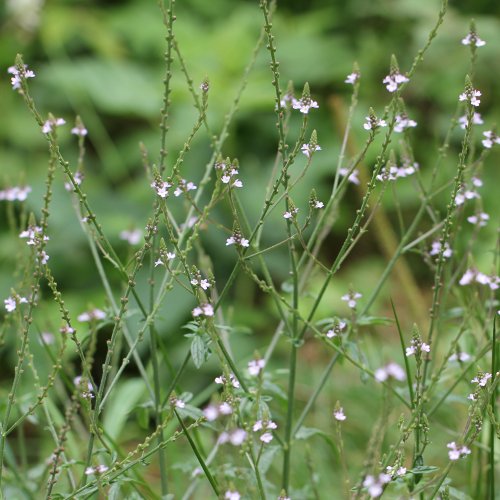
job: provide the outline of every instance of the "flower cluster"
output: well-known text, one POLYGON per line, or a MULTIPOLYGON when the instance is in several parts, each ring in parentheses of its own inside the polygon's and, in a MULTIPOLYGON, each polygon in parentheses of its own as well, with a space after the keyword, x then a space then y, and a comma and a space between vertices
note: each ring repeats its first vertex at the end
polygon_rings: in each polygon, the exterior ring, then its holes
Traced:
POLYGON ((244 429, 238 428, 230 432, 224 432, 220 434, 218 441, 219 444, 224 444, 228 442, 235 446, 241 446, 247 437, 247 433, 244 429))
MULTIPOLYGON (((484 123, 480 114, 481 113, 474 112, 473 114, 472 123, 475 124, 479 125, 484 123)), ((462 115, 458 120, 460 127, 463 129, 467 128, 468 124, 468 120, 467 115, 462 115)))
POLYGON ((209 405, 203 409, 203 413, 204 417, 209 421, 214 421, 221 415, 228 415, 232 414, 233 410, 231 406, 228 402, 223 402, 217 406, 215 405, 209 405))
POLYGON ((472 383, 476 383, 477 385, 481 387, 485 387, 488 381, 488 380, 492 378, 492 374, 490 373, 481 373, 473 379, 471 381, 472 383))
POLYGON ((343 167, 339 169, 339 174, 344 177, 348 175, 349 173, 348 179, 348 181, 359 186, 360 182, 358 177, 359 173, 359 169, 355 169, 350 173, 349 174, 350 169, 343 167))
POLYGON ((292 99, 292 105, 293 109, 297 109, 301 111, 300 112, 304 114, 308 114, 310 109, 313 108, 319 108, 318 104, 316 101, 312 100, 310 96, 306 95, 304 95, 299 99, 292 99))
POLYGON ((4 301, 5 308, 8 313, 12 312, 16 309, 18 305, 24 303, 28 303, 28 302, 27 298, 16 295, 14 296, 10 296, 6 299, 4 301))
POLYGON ((381 496, 384 489, 384 485, 391 481, 391 475, 382 473, 376 478, 371 475, 367 475, 363 482, 363 486, 368 489, 367 490, 371 498, 377 498, 381 496))
POLYGON ((97 308, 93 309, 93 310, 81 313, 77 318, 78 321, 83 322, 90 322, 98 320, 101 320, 106 318, 106 313, 103 311, 97 308))
POLYGON ((298 212, 300 210, 297 208, 292 208, 288 211, 287 211, 283 214, 283 218, 286 219, 293 219, 298 212))
POLYGON ((0 190, 0 200, 15 201, 25 201, 28 195, 33 189, 29 186, 25 186, 21 187, 14 187, 3 190, 0 190))
POLYGON ((478 271, 473 268, 468 268, 458 283, 462 286, 468 285, 475 281, 480 284, 489 286, 490 290, 497 290, 500 286, 500 277, 493 275, 487 275, 478 271))
MULTIPOLYGON (((84 175, 82 171, 77 171, 73 176, 74 184, 78 186, 80 186, 84 179, 84 175)), ((65 182, 64 185, 66 191, 71 191, 75 188, 73 188, 73 184, 70 182, 65 182)))
POLYGON ((79 388, 80 392, 80 396, 85 399, 93 399, 94 397, 92 384, 87 380, 85 384, 85 379, 81 376, 76 376, 73 381, 75 386, 79 388))
POLYGON ((462 205, 467 200, 476 199, 481 198, 479 194, 474 188, 483 186, 481 179, 474 177, 471 180, 473 187, 468 189, 464 186, 461 187, 457 193, 454 201, 457 206, 462 205))
POLYGON ((488 130, 489 131, 482 132, 485 137, 485 139, 481 141, 483 142, 482 143, 485 148, 491 149, 494 144, 500 144, 500 137, 497 135, 492 131, 488 130))
POLYGON ((190 280, 191 285, 200 287, 204 290, 206 291, 211 285, 208 279, 204 278, 202 280, 201 276, 196 277, 198 278, 194 278, 190 280))
POLYGON ((394 132, 398 133, 402 133, 405 129, 410 128, 416 127, 417 126, 417 122, 411 119, 409 119, 407 115, 403 114, 401 115, 396 115, 395 118, 394 132))
POLYGON ((466 361, 470 360, 470 356, 468 353, 464 352, 457 352, 453 354, 447 359, 451 362, 457 361, 462 362, 468 362, 466 361))
POLYGON ((185 193, 192 190, 196 190, 197 186, 192 182, 188 182, 187 183, 185 179, 180 179, 176 188, 174 192, 174 197, 178 197, 183 193, 185 193))
POLYGON ((393 478, 396 477, 401 477, 405 475, 407 471, 406 467, 401 466, 396 469, 396 467, 388 466, 386 468, 386 473, 391 475, 393 478))
POLYGON ((239 171, 236 164, 232 164, 228 159, 226 162, 222 161, 216 163, 214 168, 221 170, 221 183, 228 184, 233 187, 240 188, 244 186, 241 180, 237 178, 233 180, 232 179, 239 174, 239 171))
POLYGON ((164 250, 160 250, 160 257, 155 261, 154 266, 157 267, 161 265, 165 265, 165 261, 166 262, 173 260, 176 256, 174 252, 168 252, 164 250))
POLYGON ((393 378, 398 381, 402 381, 406 379, 405 371, 397 363, 391 362, 385 366, 377 369, 374 374, 375 379, 380 382, 384 382, 390 378, 393 378))
POLYGON ((449 258, 451 257, 453 252, 448 242, 444 242, 444 250, 442 251, 442 245, 441 241, 437 240, 434 240, 431 245, 431 249, 429 253, 432 256, 438 255, 442 252, 443 259, 444 258, 449 258))
POLYGON ((76 126, 71 129, 71 134, 81 137, 85 137, 88 133, 88 131, 84 126, 82 123, 78 123, 76 126))
POLYGON ((245 238, 243 238, 241 234, 237 231, 235 231, 232 236, 226 239, 226 246, 233 245, 233 244, 238 246, 245 247, 249 247, 249 240, 245 238))
POLYGON ((161 197, 161 198, 165 198, 168 196, 170 187, 173 185, 168 182, 157 179, 152 182, 150 186, 156 191, 157 195, 161 197))
POLYGON ((386 121, 382 119, 378 119, 375 115, 369 115, 365 118, 366 120, 363 126, 364 130, 375 130, 378 128, 382 127, 386 127, 387 125, 386 121))
POLYGON ((313 153, 322 149, 321 148, 320 146, 316 144, 303 144, 301 148, 302 153, 308 158, 310 158, 313 153))
MULTIPOLYGON (((229 382, 235 389, 240 388, 240 384, 238 380, 236 379, 235 375, 231 373, 229 376, 229 382)), ((222 385, 227 383, 227 379, 223 374, 215 378, 215 383, 221 385, 222 385)))
POLYGON ((430 345, 421 341, 421 340, 420 340, 416 338, 412 339, 410 347, 406 347, 406 356, 408 357, 418 353, 427 352, 425 353, 430 353, 430 345))
POLYGON ((475 32, 472 31, 465 36, 460 42, 464 45, 469 45, 477 47, 481 47, 485 45, 487 43, 486 42, 479 38, 475 32))
POLYGON ((201 304, 193 309, 192 312, 193 317, 197 317, 201 316, 210 317, 214 316, 214 310, 212 304, 208 303, 204 303, 206 304, 201 304))
POLYGON ((49 119, 45 121, 42 127, 42 131, 44 134, 48 134, 52 132, 53 132, 54 128, 60 126, 64 125, 66 123, 64 119, 62 118, 49 118, 49 119))
POLYGON ((478 90, 474 89, 470 88, 472 89, 467 89, 466 91, 459 95, 459 101, 466 101, 470 102, 471 105, 476 107, 479 106, 480 102, 481 101, 477 98, 481 96, 481 92, 478 90))
POLYGON ((447 444, 447 448, 449 449, 448 454, 450 460, 455 461, 470 454, 471 450, 467 447, 465 445, 459 446, 454 442, 451 442, 447 444))
POLYGON ((101 474, 105 473, 108 469, 109 468, 105 465, 101 464, 94 467, 87 467, 85 470, 85 474, 88 475, 97 474, 101 474))
POLYGON ((21 85, 22 81, 26 79, 35 77, 35 73, 31 70, 29 70, 27 64, 22 66, 12 66, 7 69, 8 73, 12 75, 11 80, 12 89, 17 90, 21 89, 21 85))
POLYGON ((249 361, 248 366, 247 366, 249 374, 252 376, 258 376, 260 372, 264 369, 265 365, 265 361, 266 360, 258 358, 260 359, 256 359, 249 361))
POLYGON ((335 319, 332 328, 328 330, 325 334, 327 338, 332 338, 337 336, 341 334, 342 332, 346 327, 346 322, 341 320, 339 320, 335 319))
POLYGON ((239 492, 235 490, 228 490, 225 492, 224 499, 225 500, 240 500, 241 496, 239 492))
POLYGON ((351 290, 348 294, 343 295, 340 300, 347 302, 348 307, 352 309, 356 308, 357 300, 362 297, 362 294, 358 292, 355 292, 351 290))
POLYGON ((252 428, 253 432, 265 431, 261 435, 259 439, 264 443, 268 443, 273 440, 273 435, 271 431, 277 429, 277 425, 274 421, 270 420, 265 421, 259 420, 255 422, 252 428))
POLYGON ((467 221, 472 224, 474 224, 480 227, 481 227, 485 226, 490 218, 490 217, 487 213, 481 212, 483 213, 478 213, 478 214, 467 217, 467 221))
POLYGON ((345 421, 347 417, 345 416, 344 411, 342 407, 338 407, 333 413, 334 418, 338 421, 345 421))
POLYGON ((119 236, 122 240, 126 241, 131 245, 136 245, 141 241, 142 235, 142 231, 138 229, 135 229, 131 230, 125 230, 121 231, 119 236))
POLYGON ((51 238, 45 235, 42 238, 42 228, 39 226, 29 226, 26 230, 21 232, 19 235, 20 238, 27 238, 27 242, 26 242, 28 246, 34 246, 39 245, 43 241, 47 241, 51 238))
POLYGON ((383 83, 386 85, 386 89, 391 93, 396 91, 401 84, 409 82, 409 79, 405 76, 401 74, 397 71, 392 72, 383 79, 383 83))

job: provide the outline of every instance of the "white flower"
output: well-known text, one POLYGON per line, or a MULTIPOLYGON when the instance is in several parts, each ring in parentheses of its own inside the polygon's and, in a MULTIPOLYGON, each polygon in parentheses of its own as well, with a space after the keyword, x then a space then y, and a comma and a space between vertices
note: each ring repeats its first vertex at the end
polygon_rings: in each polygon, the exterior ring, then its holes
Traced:
POLYGON ((208 303, 206 303, 194 308, 192 312, 193 317, 203 316, 207 317, 211 317, 214 316, 214 310, 212 305, 208 303))
POLYGON ((340 300, 346 301, 349 308, 353 309, 356 307, 357 301, 358 299, 362 297, 362 293, 350 291, 349 293, 342 296, 340 300))
POLYGON ((100 320, 105 318, 106 317, 106 313, 105 312, 97 308, 90 311, 82 313, 77 317, 78 321, 83 322, 89 322, 95 320, 100 320))
POLYGON ((71 130, 71 134, 76 135, 82 137, 86 136, 88 134, 88 130, 82 125, 80 125, 73 127, 71 130))
POLYGON ((382 119, 378 119, 374 116, 366 116, 366 121, 363 126, 364 129, 367 130, 375 129, 379 127, 386 127, 387 125, 386 121, 382 119))
POLYGON ((405 129, 415 127, 417 126, 417 122, 408 118, 406 115, 396 115, 395 118, 394 132, 399 133, 403 132, 405 129))
POLYGON ((472 45, 476 47, 480 47, 485 46, 486 42, 479 38, 476 33, 472 32, 470 32, 467 36, 462 39, 461 42, 464 45, 472 45))
POLYGON ((224 499, 227 500, 240 500, 241 497, 238 491, 232 490, 227 490, 225 493, 224 499))
POLYGON ((283 214, 283 218, 286 219, 291 219, 297 214, 299 210, 298 208, 294 208, 289 211, 287 211, 283 214))
POLYGON ((459 95, 459 101, 469 101, 471 105, 476 107, 480 105, 480 100, 477 98, 481 96, 481 91, 475 89, 471 89, 466 91, 459 95))
POLYGON ((398 72, 396 72, 389 75, 388 75, 383 79, 383 83, 386 84, 386 87, 389 92, 393 92, 397 90, 400 85, 409 81, 409 80, 406 76, 402 75, 398 72))
POLYGON ((22 187, 14 187, 3 190, 0 191, 0 200, 14 201, 16 200, 21 201, 25 201, 28 195, 33 189, 29 186, 22 187))
POLYGON ((485 226, 490 218, 488 214, 483 212, 476 215, 470 216, 467 219, 467 221, 480 227, 481 227, 485 226))
POLYGON ((340 320, 340 321, 335 320, 333 327, 326 332, 326 337, 331 338, 338 336, 345 328, 346 326, 346 322, 340 320))
POLYGON ((247 434, 245 430, 243 429, 236 429, 230 434, 229 439, 230 443, 235 446, 240 446, 245 441, 247 434))
POLYGON ((354 85, 356 82, 360 77, 360 73, 358 72, 354 72, 346 76, 345 83, 349 84, 354 85))
POLYGON ((310 158, 312 154, 316 151, 322 150, 320 149, 322 148, 318 145, 303 144, 301 148, 303 154, 308 158, 310 158))
POLYGON ((406 356, 408 357, 419 352, 425 352, 429 353, 430 351, 430 345, 422 342, 420 340, 416 339, 412 339, 410 347, 406 348, 406 356))
POLYGON ((240 233, 236 232, 232 235, 232 236, 226 239, 226 246, 233 245, 238 245, 242 247, 249 247, 249 240, 245 238, 242 237, 240 233))
POLYGON ((135 245, 139 243, 141 239, 142 235, 142 231, 138 229, 133 229, 135 230, 124 230, 120 232, 120 239, 127 241, 130 245, 135 245))
MULTIPOLYGON (((473 114, 473 118, 472 123, 475 124, 482 124, 484 123, 480 114, 481 113, 474 112, 473 114)), ((458 120, 459 124, 462 129, 466 128, 468 124, 467 115, 462 115, 458 120)))
POLYGON ((45 134, 51 133, 52 132, 54 127, 63 125, 67 122, 62 118, 55 118, 53 119, 49 119, 43 124, 42 128, 42 132, 45 134))
POLYGON ((390 377, 395 379, 399 381, 403 381, 406 377, 405 372, 397 363, 392 362, 387 365, 376 370, 374 374, 376 380, 380 382, 384 382, 390 377))
MULTIPOLYGON (((74 184, 78 186, 83 182, 84 176, 82 172, 81 171, 77 171, 73 176, 74 184)), ((74 188, 72 183, 70 182, 65 182, 64 185, 66 191, 72 191, 74 188)))
POLYGON ((492 374, 490 373, 485 373, 478 376, 471 380, 472 383, 476 383, 481 387, 485 387, 488 381, 488 380, 492 378, 492 374))
POLYGON ((35 73, 31 70, 29 70, 27 65, 22 65, 24 66, 19 68, 15 66, 8 67, 7 73, 14 75, 11 78, 11 83, 13 90, 18 90, 21 88, 21 84, 22 80, 29 78, 35 78, 35 73))
POLYGON ((154 263, 154 267, 157 267, 161 265, 165 265, 161 258, 157 259, 154 263))
POLYGON ((199 279, 201 280, 195 279, 193 279, 189 282, 194 286, 200 286, 203 290, 207 290, 211 285, 208 279, 199 279))
POLYGON ((318 200, 317 199, 314 203, 313 207, 317 209, 320 209, 324 207, 324 203, 318 200))
MULTIPOLYGON (((359 173, 358 169, 355 169, 349 174, 348 181, 359 186, 360 182, 358 178, 359 173)), ((344 177, 349 173, 349 169, 347 168, 340 168, 339 173, 339 174, 344 177)))
POLYGON ((302 98, 298 100, 296 99, 292 99, 292 105, 293 109, 299 109, 301 113, 306 114, 308 114, 310 109, 313 108, 319 108, 318 103, 307 96, 303 96, 302 98))
POLYGON ((489 130, 482 133, 487 138, 481 141, 484 147, 489 149, 490 147, 491 149, 494 144, 500 144, 500 137, 496 135, 493 131, 489 130))
POLYGON ((455 442, 451 442, 447 444, 449 459, 453 461, 455 461, 461 458, 470 454, 471 450, 467 447, 465 445, 461 446, 462 447, 457 446, 455 442))
POLYGON ((69 326, 69 325, 65 325, 59 329, 60 333, 65 334, 71 334, 75 333, 75 329, 69 326))
POLYGON ((28 302, 27 298, 18 296, 14 297, 11 296, 4 300, 5 308, 8 313, 13 312, 16 308, 18 304, 24 303, 28 303, 28 302))
POLYGON ((209 405, 203 410, 203 414, 207 421, 213 421, 217 419, 219 412, 218 408, 217 407, 213 405, 209 405))
POLYGON ((85 469, 85 473, 86 475, 97 474, 102 474, 108 470, 108 467, 102 464, 101 464, 94 467, 88 467, 85 469))
POLYGON ((363 482, 363 486, 368 490, 369 495, 373 498, 378 498, 383 492, 383 486, 391 480, 391 475, 382 473, 376 479, 373 475, 368 475, 363 482))
MULTIPOLYGON (((235 374, 230 374, 230 382, 234 388, 238 388, 240 387, 240 383, 239 382, 234 375, 235 374)), ((220 376, 215 378, 215 383, 220 384, 224 384, 226 383, 226 379, 223 374, 220 376)))
POLYGON ((154 188, 158 196, 162 198, 166 198, 167 197, 169 193, 169 188, 173 186, 168 182, 156 180, 151 183, 151 187, 154 188))
POLYGON ((346 420, 346 416, 345 415, 342 407, 339 408, 339 409, 333 412, 334 418, 339 421, 344 421, 346 420))
MULTIPOLYGON (((442 246, 440 241, 436 240, 434 241, 433 241, 431 245, 431 249, 429 253, 431 255, 437 255, 441 252, 442 246)), ((442 252, 443 258, 450 258, 453 252, 448 242, 445 242, 444 249, 443 254, 442 252)))
POLYGON ((231 406, 228 402, 224 402, 220 404, 218 409, 221 414, 224 415, 228 415, 232 414, 233 410, 231 406))
POLYGON ((265 360, 263 359, 254 359, 256 360, 251 360, 248 364, 248 371, 251 376, 258 376, 260 372, 265 366, 265 360))
POLYGON ((183 400, 179 399, 175 399, 175 407, 181 409, 185 408, 185 402, 183 400))
POLYGON ((455 361, 466 362, 470 359, 470 355, 468 353, 464 352, 458 352, 453 354, 447 359, 451 362, 455 361))

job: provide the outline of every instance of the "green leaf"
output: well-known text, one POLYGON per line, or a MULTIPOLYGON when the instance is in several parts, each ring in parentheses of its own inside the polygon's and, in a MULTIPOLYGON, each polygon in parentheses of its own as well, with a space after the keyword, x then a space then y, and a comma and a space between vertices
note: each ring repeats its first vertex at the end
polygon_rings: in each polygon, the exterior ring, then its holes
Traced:
POLYGON ((195 367, 199 369, 204 363, 208 358, 210 350, 207 344, 204 339, 200 336, 193 336, 191 344, 191 354, 195 367))
POLYGON ((358 325, 366 326, 369 325, 389 325, 394 323, 394 320, 390 318, 386 317, 367 316, 363 316, 357 320, 358 325))

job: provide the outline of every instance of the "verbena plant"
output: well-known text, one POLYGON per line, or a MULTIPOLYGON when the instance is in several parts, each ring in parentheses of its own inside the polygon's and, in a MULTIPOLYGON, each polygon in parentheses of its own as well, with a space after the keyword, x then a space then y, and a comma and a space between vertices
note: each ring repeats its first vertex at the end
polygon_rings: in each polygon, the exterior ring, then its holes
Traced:
POLYGON ((489 216, 483 211, 480 193, 482 168, 487 168, 488 153, 500 140, 493 129, 483 132, 482 146, 477 147, 476 128, 484 122, 478 112, 481 95, 473 83, 477 49, 484 45, 473 24, 462 43, 470 47, 471 69, 433 164, 418 166, 412 146, 412 128, 417 125, 405 107, 404 95, 446 15, 445 1, 427 40, 406 73, 393 55, 384 84, 389 94, 386 108, 378 112, 366 110, 366 143, 353 153, 351 139, 363 77, 356 64, 344 82, 354 90, 327 199, 320 199, 314 189, 305 204, 295 194, 321 150, 321 131, 309 130, 318 103, 307 83, 299 95, 279 72, 279 42, 273 35, 272 17, 276 4, 261 0, 262 32, 221 130, 214 130, 207 117, 210 101, 210 81, 194 85, 175 33, 174 1, 161 9, 166 29, 165 75, 160 127, 161 147, 156 154, 141 148, 145 174, 140 181, 151 186, 151 208, 144 232, 124 231, 120 236, 138 249, 125 258, 113 246, 87 196, 84 179, 86 128, 78 116, 71 132, 78 137, 79 153, 77 163, 69 162, 59 146, 57 132, 66 120, 40 111, 27 86, 36 75, 19 55, 10 70, 13 89, 20 94, 48 143, 48 168, 41 212, 28 212, 29 186, 8 187, 1 192, 8 224, 21 243, 1 330, 4 352, 15 357, 15 367, 1 406, 0 481, 3 498, 379 498, 495 498, 495 440, 499 434, 496 405, 499 363, 495 324, 498 313, 498 241, 491 244, 491 268, 479 270, 474 266, 474 249, 489 216), (225 141, 258 54, 267 50, 275 96, 277 153, 265 191, 244 199, 265 200, 256 219, 240 194, 252 173, 225 154, 225 141), (59 237, 49 224, 54 185, 59 179, 61 173, 102 284, 106 305, 71 310, 51 269, 50 244, 59 237), (370 230, 377 232, 388 261, 373 288, 357 282, 323 315, 335 277, 370 230), (253 344, 254 356, 239 353, 234 344, 246 327, 233 321, 237 303, 233 285, 243 276, 258 289, 262 305, 272 303, 277 321, 253 344), (196 121, 180 152, 168 150, 170 97, 174 66, 183 77, 197 111, 196 121), (324 246, 354 183, 361 197, 342 242, 334 252, 324 246), (194 138, 204 133, 212 145, 202 176, 187 180, 182 170, 194 138), (161 315, 175 307, 174 296, 192 305, 192 315, 175 335, 186 337, 181 344, 161 328, 161 315), (394 298, 383 287, 393 274, 414 304, 413 328, 404 327, 394 298), (366 335, 381 329, 396 332, 401 347, 384 360, 380 353, 380 339, 369 342, 366 335), (406 259, 411 254, 422 260, 433 277, 431 290, 420 289, 406 259), (380 400, 378 415, 349 416, 350 398, 374 398, 380 400), (312 345, 329 354, 314 361, 322 371, 303 396, 302 379, 311 385, 305 349, 312 345), (186 379, 209 362, 218 374, 215 380, 200 380, 195 394, 186 389, 186 379), (418 207, 411 215, 398 205, 399 184, 410 182, 418 207), (226 246, 235 255, 231 272, 218 277, 217 262, 226 246), (58 306, 59 323, 48 333, 45 304, 52 301, 58 306), (396 208, 398 235, 385 216, 384 205, 391 195, 396 208), (273 268, 277 257, 286 261, 290 279, 279 283, 273 268), (456 170, 442 172, 444 156, 456 155, 456 170), (218 236, 218 248, 208 245, 203 236, 209 231, 218 236), (351 434, 361 433, 368 438, 354 450, 351 434), (455 152, 450 137, 460 132, 461 147, 455 152), (41 449, 34 461, 28 438, 41 449), (299 130, 294 130, 294 114, 303 117, 299 130), (365 162, 375 148, 376 162, 368 167, 365 162), (384 314, 373 312, 375 303, 387 306, 384 314), (327 384, 334 397, 323 398, 327 384), (442 416, 459 413, 459 419, 442 416), (273 239, 263 235, 270 228, 273 239))

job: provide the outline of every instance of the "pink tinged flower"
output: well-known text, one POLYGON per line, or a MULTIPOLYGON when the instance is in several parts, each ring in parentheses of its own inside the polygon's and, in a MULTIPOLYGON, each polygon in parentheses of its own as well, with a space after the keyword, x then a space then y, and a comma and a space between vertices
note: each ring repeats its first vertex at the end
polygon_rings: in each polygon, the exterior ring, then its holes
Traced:
POLYGON ((241 180, 237 179, 233 182, 232 186, 238 188, 242 188, 243 186, 243 184, 241 180))
POLYGON ((265 366, 265 360, 263 359, 258 359, 254 360, 251 360, 248 364, 248 371, 251 376, 258 376, 261 371, 265 366))
POLYGON ((472 401, 476 401, 477 399, 475 395, 475 394, 472 393, 468 395, 467 398, 467 399, 472 401))
POLYGON ((101 310, 96 308, 96 309, 80 314, 77 318, 79 322, 90 322, 96 320, 101 320, 105 318, 106 317, 106 313, 105 312, 101 310))
MULTIPOLYGON (((74 184, 78 186, 83 182, 84 176, 82 172, 77 171, 73 176, 74 184)), ((64 184, 65 190, 69 192, 74 190, 73 184, 70 182, 65 182, 64 184)))
POLYGON ((476 383, 481 387, 485 387, 487 384, 488 380, 492 378, 492 374, 490 373, 485 373, 481 375, 476 377, 470 382, 475 383, 476 383))
POLYGON ((28 300, 24 297, 22 297, 18 296, 14 297, 11 296, 4 300, 5 308, 8 313, 12 312, 16 309, 18 304, 24 303, 28 303, 28 300))
POLYGON ((476 47, 480 47, 485 46, 486 42, 479 38, 476 33, 472 32, 470 32, 467 36, 462 39, 461 42, 464 45, 471 45, 476 47))
MULTIPOLYGON (((350 182, 359 186, 360 182, 358 178, 359 173, 358 169, 354 169, 349 175, 348 180, 350 182)), ((339 173, 341 176, 345 177, 349 173, 349 169, 347 168, 340 168, 339 173)))
POLYGON ((334 418, 338 421, 344 421, 346 420, 346 416, 345 415, 342 407, 337 410, 333 412, 333 414, 334 418))
POLYGON ((408 357, 416 353, 416 348, 415 346, 411 346, 406 348, 406 356, 408 357))
POLYGON ((417 122, 408 118, 407 116, 403 115, 396 115, 395 118, 394 132, 398 133, 402 133, 405 129, 410 128, 416 127, 417 126, 417 122))
POLYGON ((329 338, 332 338, 337 336, 342 333, 346 326, 346 322, 342 321, 335 321, 333 327, 326 332, 326 336, 329 338))
POLYGON ((126 241, 131 245, 137 245, 141 240, 142 235, 142 231, 138 229, 133 229, 135 230, 124 230, 120 232, 120 239, 126 241))
POLYGON ((362 296, 363 295, 358 292, 352 292, 352 291, 342 296, 340 300, 346 301, 349 308, 353 309, 356 307, 357 301, 358 299, 362 297, 362 296))
POLYGON ((374 374, 376 380, 380 382, 384 382, 389 378, 393 378, 398 381, 402 381, 406 379, 405 371, 397 363, 392 362, 387 365, 376 370, 374 374))
POLYGON ((53 334, 49 332, 43 332, 41 335, 42 338, 44 343, 49 344, 53 344, 55 339, 53 334))
POLYGON ((233 410, 231 406, 228 402, 224 402, 220 404, 218 409, 221 414, 224 415, 229 415, 233 413, 233 410))
POLYGON ((183 400, 179 399, 175 399, 175 407, 181 409, 185 408, 185 402, 183 400))
POLYGON ((236 429, 230 434, 229 438, 229 442, 234 446, 240 446, 245 441, 247 434, 245 430, 243 429, 236 429))
POLYGON ((234 490, 227 490, 225 493, 224 499, 227 500, 240 500, 241 497, 239 492, 234 490))
MULTIPOLYGON (((440 241, 436 240, 434 241, 433 241, 431 245, 431 249, 429 253, 431 256, 437 255, 441 252, 442 246, 440 241)), ((445 242, 444 249, 443 253, 442 251, 443 258, 450 258, 452 255, 452 250, 448 242, 445 242)))
POLYGON ((483 134, 485 137, 485 139, 481 141, 484 147, 489 149, 490 147, 491 149, 494 144, 500 144, 500 137, 490 130, 483 132, 483 134))
POLYGON ((375 129, 381 127, 386 127, 387 125, 386 121, 382 119, 377 119, 376 117, 368 116, 366 117, 366 121, 362 127, 366 130, 370 130, 375 129))
POLYGON ((73 334, 75 333, 75 329, 69 326, 69 325, 65 325, 59 329, 60 333, 65 334, 73 334))
POLYGON ((299 210, 298 208, 294 208, 293 210, 287 211, 283 214, 283 218, 286 219, 291 219, 297 214, 299 210))
POLYGON ((11 83, 13 90, 17 90, 21 88, 22 80, 35 77, 35 73, 31 70, 29 70, 27 65, 23 65, 23 67, 19 68, 15 66, 12 66, 8 68, 7 72, 12 75, 11 79, 11 83))
POLYGON ((451 442, 447 444, 449 459, 453 461, 455 461, 470 454, 471 450, 467 447, 465 445, 461 446, 457 446, 456 442, 451 442))
POLYGON ((389 483, 392 477, 388 474, 381 473, 377 478, 371 475, 366 476, 365 480, 363 481, 363 485, 367 490, 371 498, 378 498, 383 492, 384 484, 389 483))
MULTIPOLYGON (((478 124, 479 125, 484 123, 484 122, 480 114, 481 113, 474 112, 473 115, 472 123, 474 124, 478 124)), ((459 124, 462 129, 464 129, 467 127, 468 123, 467 115, 462 115, 458 120, 459 124)))
POLYGON ((9 188, 5 190, 0 191, 0 200, 14 201, 18 200, 19 201, 25 201, 28 195, 33 189, 29 186, 25 186, 23 187, 15 187, 9 188))
POLYGON ((319 145, 303 144, 301 148, 303 154, 308 158, 310 158, 313 153, 322 149, 319 145))
POLYGON ((356 82, 360 77, 361 76, 359 72, 354 72, 348 75, 347 76, 344 82, 348 84, 354 85, 356 82))
POLYGON ((244 238, 238 233, 234 233, 231 237, 227 238, 226 242, 226 246, 235 245, 243 247, 249 247, 249 240, 245 238, 244 238))
POLYGON ((82 125, 77 125, 71 129, 71 134, 76 135, 80 137, 84 137, 88 134, 88 130, 82 125))
POLYGON ((156 181, 156 180, 151 183, 151 187, 154 188, 158 196, 162 198, 166 198, 167 197, 169 193, 169 188, 173 186, 169 183, 165 181, 156 181))
POLYGON ((449 361, 453 362, 454 361, 466 362, 470 359, 470 355, 468 353, 464 352, 453 353, 449 358, 449 361))
POLYGON ((320 209, 324 207, 324 203, 318 200, 317 199, 314 203, 313 207, 317 209, 320 209))
POLYGON ((455 198, 455 203, 457 206, 462 205, 465 201, 477 198, 480 198, 480 196, 476 191, 470 190, 460 189, 455 198))
POLYGON ((192 471, 191 476, 191 478, 195 478, 203 473, 203 471, 201 467, 197 467, 192 471))
POLYGON ((467 219, 468 222, 472 224, 477 225, 481 227, 485 226, 490 218, 488 214, 483 212, 476 215, 470 216, 467 219))
POLYGON ((46 121, 45 122, 42 127, 42 131, 45 135, 52 132, 54 127, 61 126, 65 124, 66 123, 64 119, 62 118, 56 118, 54 119, 50 119, 46 121))
POLYGON ((210 317, 214 316, 214 310, 212 304, 206 303, 194 308, 192 312, 193 317, 197 317, 201 316, 210 317))
POLYGON ((108 467, 102 464, 100 464, 95 467, 87 467, 85 470, 85 474, 88 475, 97 474, 101 474, 105 473, 108 469, 108 467))
POLYGON ((213 405, 209 405, 203 410, 203 414, 207 421, 215 421, 219 415, 219 411, 217 407, 213 405))
POLYGON ((459 95, 459 101, 469 101, 471 105, 476 107, 480 105, 480 100, 477 98, 481 96, 481 91, 475 89, 471 89, 466 91, 459 95))
POLYGON ((262 435, 259 438, 262 442, 267 444, 272 441, 273 437, 272 433, 268 432, 267 432, 262 435))
POLYGON ((293 109, 299 109, 301 113, 306 114, 308 114, 310 109, 313 108, 319 108, 318 103, 310 98, 310 97, 305 96, 298 100, 296 99, 292 99, 292 105, 293 109))
POLYGON ((476 187, 481 187, 483 184, 482 180, 476 177, 472 177, 471 180, 472 184, 476 187))
POLYGON ((398 72, 397 72, 386 76, 383 80, 383 83, 386 84, 386 89, 391 93, 396 91, 401 84, 406 83, 410 80, 406 77, 407 76, 402 75, 398 72))

